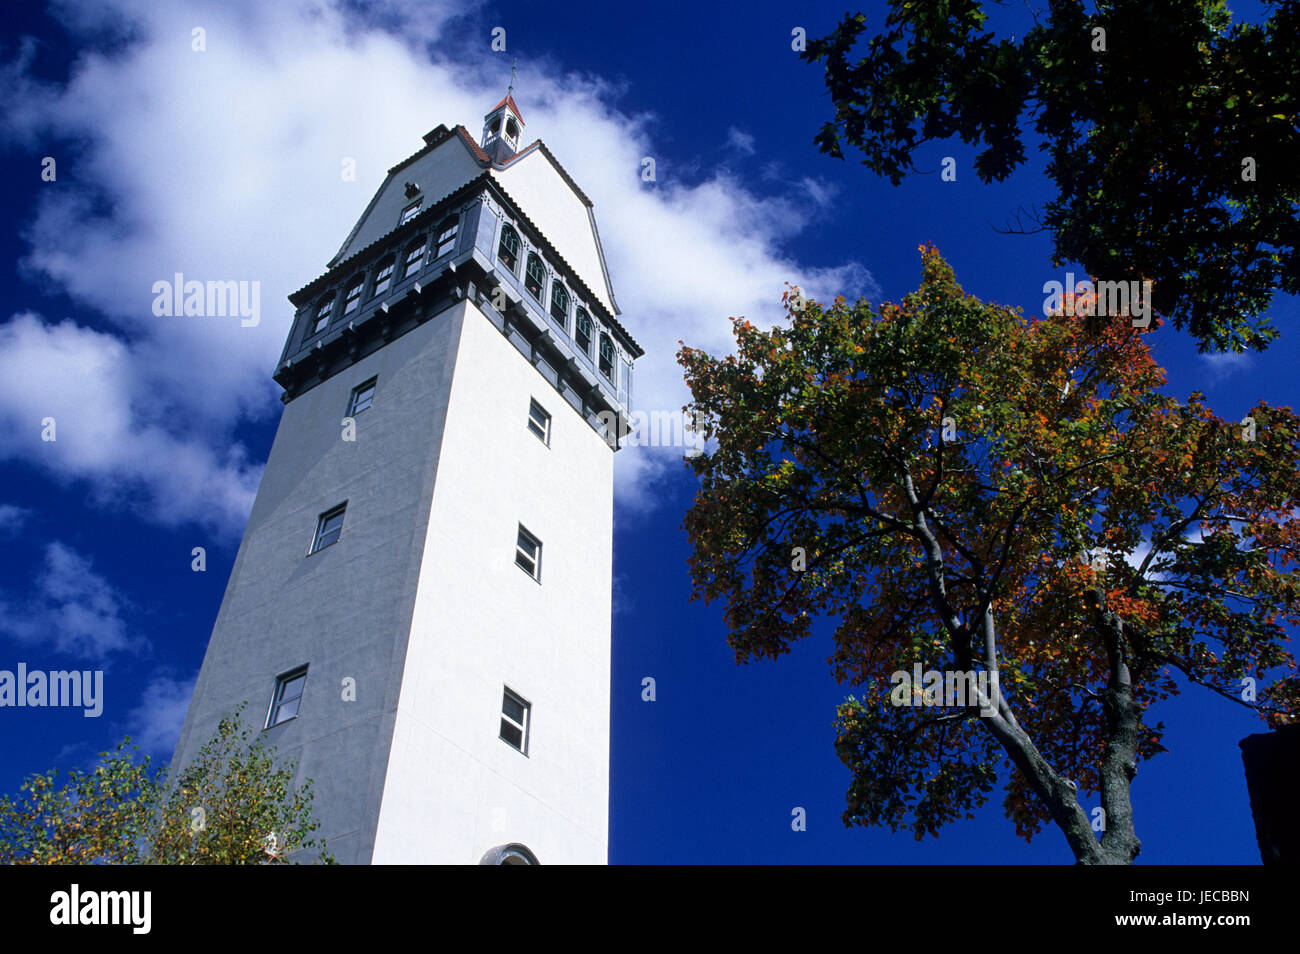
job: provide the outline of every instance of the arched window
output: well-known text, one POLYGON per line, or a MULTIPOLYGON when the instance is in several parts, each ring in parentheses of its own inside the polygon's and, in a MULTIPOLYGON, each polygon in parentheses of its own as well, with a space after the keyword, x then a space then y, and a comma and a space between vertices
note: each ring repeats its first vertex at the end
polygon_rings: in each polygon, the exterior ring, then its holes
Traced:
POLYGON ((524 845, 519 843, 512 843, 495 847, 488 850, 480 861, 480 865, 539 865, 540 863, 534 853, 524 845))
POLYGON ((590 356, 591 352, 591 320, 585 309, 579 306, 576 310, 575 325, 575 342, 585 355, 590 356))
POLYGON ((527 261, 525 281, 525 288, 536 300, 541 301, 542 292, 546 279, 546 271, 539 256, 534 253, 530 253, 527 261))
POLYGON ((401 280, 414 274, 419 270, 424 254, 427 240, 423 237, 407 249, 401 280))
POLYGON ((612 341, 607 334, 601 332, 599 350, 599 369, 607 378, 613 381, 613 374, 615 355, 615 350, 612 341))
POLYGON ((378 296, 386 292, 390 286, 395 265, 395 257, 391 255, 380 262, 376 274, 372 296, 378 296))
POLYGON ((334 297, 331 293, 321 300, 316 311, 311 334, 317 334, 323 330, 328 326, 333 308, 334 297))
POLYGON ((567 331, 567 322, 570 297, 565 287, 558 280, 553 283, 552 288, 550 312, 552 317, 567 331))
POLYGON ((498 250, 498 259, 512 274, 516 273, 520 244, 520 240, 516 231, 509 225, 503 225, 498 250))
POLYGON ((359 304, 362 289, 364 282, 364 273, 354 277, 345 288, 344 305, 342 315, 345 317, 355 312, 359 304))
POLYGON ((436 247, 434 257, 439 258, 451 252, 455 248, 458 225, 458 217, 452 216, 445 220, 438 228, 436 247))

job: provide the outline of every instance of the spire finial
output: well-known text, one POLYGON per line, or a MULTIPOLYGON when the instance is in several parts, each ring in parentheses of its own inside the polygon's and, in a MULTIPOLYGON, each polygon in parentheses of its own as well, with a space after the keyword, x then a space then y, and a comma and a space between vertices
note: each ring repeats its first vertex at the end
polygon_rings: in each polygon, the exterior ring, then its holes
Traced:
POLYGON ((517 61, 517 56, 512 63, 512 70, 510 83, 508 87, 507 96, 511 95, 516 75, 517 61))

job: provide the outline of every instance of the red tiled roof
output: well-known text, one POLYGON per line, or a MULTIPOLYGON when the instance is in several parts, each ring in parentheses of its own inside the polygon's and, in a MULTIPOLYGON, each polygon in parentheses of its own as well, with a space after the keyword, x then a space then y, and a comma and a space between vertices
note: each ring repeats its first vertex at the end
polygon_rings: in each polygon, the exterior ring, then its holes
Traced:
POLYGON ((503 105, 507 105, 522 122, 522 115, 511 94, 509 94, 500 101, 489 111, 489 115, 497 110, 503 105))
POLYGON ((481 164, 491 164, 491 159, 463 125, 458 124, 455 128, 455 132, 460 136, 481 164))

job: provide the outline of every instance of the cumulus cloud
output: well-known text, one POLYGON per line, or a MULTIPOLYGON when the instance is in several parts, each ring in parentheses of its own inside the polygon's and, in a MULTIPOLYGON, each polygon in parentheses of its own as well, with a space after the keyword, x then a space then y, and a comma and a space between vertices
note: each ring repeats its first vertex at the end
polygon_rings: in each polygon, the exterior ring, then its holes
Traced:
POLYGON ((89 560, 58 541, 47 544, 44 562, 29 596, 17 602, 0 599, 0 631, 21 644, 32 646, 49 645, 58 651, 92 661, 102 661, 112 653, 137 650, 145 645, 141 639, 131 637, 122 616, 127 602, 106 579, 95 572, 89 560))
MULTIPOLYGON (((0 118, 11 138, 59 160, 59 180, 46 186, 24 235, 31 248, 23 264, 30 278, 56 284, 107 321, 103 330, 18 316, 5 331, 46 373, 32 395, 12 385, 0 390, 0 417, 25 461, 90 481, 104 499, 137 499, 125 486, 145 487, 149 517, 165 522, 214 520, 237 534, 249 507, 258 472, 231 441, 241 422, 270 420, 280 409, 271 376, 292 316, 284 296, 322 272, 391 165, 420 148, 420 134, 439 123, 464 124, 474 133, 505 85, 504 58, 467 57, 451 19, 473 7, 385 0, 266 4, 245 0, 174 5, 132 0, 62 0, 53 10, 84 42, 102 47, 80 57, 66 86, 41 85, 28 75, 22 53, 0 73, 8 93, 0 118), (247 328, 236 318, 158 318, 151 313, 152 285, 180 271, 187 279, 260 282, 262 321, 247 328), (58 449, 29 440, 41 417, 61 414, 58 449), (205 51, 193 51, 190 34, 197 24, 205 30, 205 51), (340 175, 345 159, 355 161, 355 182, 340 175), (85 392, 65 383, 85 375, 85 392), (102 34, 126 39, 106 46, 102 34), (58 142, 78 145, 63 156, 58 142)), ((663 162, 653 184, 640 180, 641 157, 656 155, 653 116, 624 114, 611 105, 619 92, 596 76, 559 73, 542 64, 520 71, 527 139, 542 137, 592 198, 624 322, 648 353, 637 364, 633 400, 642 409, 680 409, 688 397, 674 358, 679 340, 717 352, 731 350, 730 315, 766 324, 779 319, 783 282, 799 283, 812 298, 873 293, 871 275, 857 262, 809 267, 784 251, 827 199, 817 183, 764 178, 762 192, 721 168, 689 179, 663 162)), ((636 448, 617 455, 616 492, 623 505, 653 505, 653 482, 680 458, 680 449, 636 448)))
POLYGON ((153 519, 169 525, 189 521, 221 529, 242 526, 256 489, 260 469, 246 461, 241 447, 224 447, 210 434, 186 434, 168 417, 169 400, 152 385, 148 367, 133 347, 120 338, 65 321, 50 325, 25 312, 0 328, 0 458, 19 458, 47 470, 58 479, 88 479, 99 501, 137 508, 153 519))
POLYGON ((127 718, 129 734, 142 751, 150 755, 170 756, 177 742, 194 688, 195 678, 177 679, 165 674, 157 674, 146 686, 136 707, 132 709, 127 718))

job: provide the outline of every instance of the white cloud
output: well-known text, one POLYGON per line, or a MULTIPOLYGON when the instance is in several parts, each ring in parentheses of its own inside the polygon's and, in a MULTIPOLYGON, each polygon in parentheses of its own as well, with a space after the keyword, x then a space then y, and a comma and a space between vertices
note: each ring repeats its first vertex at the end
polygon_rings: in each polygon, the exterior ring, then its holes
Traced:
POLYGON ((1238 372, 1250 368, 1253 363, 1252 357, 1246 353, 1223 352, 1217 353, 1202 354, 1198 356, 1207 370, 1212 384, 1217 383, 1238 372))
POLYGON ((44 565, 37 577, 32 593, 20 603, 15 604, 0 600, 0 630, 21 644, 31 646, 52 645, 55 650, 94 661, 101 661, 111 653, 136 650, 145 646, 144 640, 130 636, 122 616, 127 602, 110 583, 94 571, 90 561, 58 541, 47 544, 44 565))
MULTIPOLYGON (((63 0, 54 11, 77 29, 104 30, 104 22, 130 21, 139 39, 80 59, 66 88, 41 87, 22 77, 20 62, 4 72, 10 92, 2 119, 11 135, 30 144, 62 139, 84 147, 59 159, 60 178, 47 186, 25 235, 32 247, 24 265, 33 279, 55 282, 109 319, 109 331, 16 318, 6 332, 45 372, 0 390, 0 418, 23 459, 93 483, 102 498, 128 500, 127 485, 145 487, 149 516, 165 523, 208 520, 236 534, 248 510, 257 474, 230 440, 241 420, 270 420, 280 409, 271 375, 292 316, 285 295, 320 274, 391 165, 420 147, 419 135, 439 123, 464 124, 476 135, 482 114, 501 96, 505 58, 470 54, 458 35, 433 43, 457 7, 392 0, 361 4, 362 17, 376 15, 392 32, 361 25, 354 4, 213 2, 177 6, 134 0, 63 0), (157 318, 151 313, 152 285, 178 272, 200 280, 260 281, 262 321, 244 328, 237 318, 157 318), (58 450, 31 443, 35 421, 60 413, 58 450), (189 31, 198 24, 206 30, 206 52, 192 52, 189 31), (342 159, 356 159, 357 182, 342 180, 342 159), (86 389, 67 384, 84 374, 86 389)), ((856 262, 809 268, 785 251, 829 195, 815 182, 765 180, 762 194, 723 170, 693 181, 678 180, 670 163, 659 163, 657 183, 640 181, 641 157, 655 154, 655 116, 622 114, 609 105, 619 92, 598 78, 549 70, 542 64, 522 70, 516 87, 530 138, 543 137, 593 201, 624 322, 648 352, 637 364, 633 403, 644 409, 678 409, 688 397, 674 358, 680 340, 716 353, 732 350, 729 315, 767 324, 778 319, 784 282, 799 284, 813 298, 872 293, 871 276, 856 262)), ((616 492, 623 505, 651 505, 653 481, 678 462, 680 449, 638 449, 617 455, 616 492)))
POLYGON ((90 480, 99 501, 138 508, 165 525, 191 521, 223 531, 242 526, 255 492, 260 469, 246 461, 241 448, 222 443, 219 430, 186 434, 169 409, 170 399, 149 375, 149 362, 122 339, 65 321, 51 326, 28 312, 0 327, 0 459, 17 458, 45 469, 60 479, 90 480), (47 419, 53 419, 53 440, 44 440, 47 419))
POLYGON ((180 680, 161 674, 155 676, 145 687, 139 703, 128 715, 128 731, 133 741, 145 754, 170 757, 178 739, 194 688, 195 679, 180 680))

